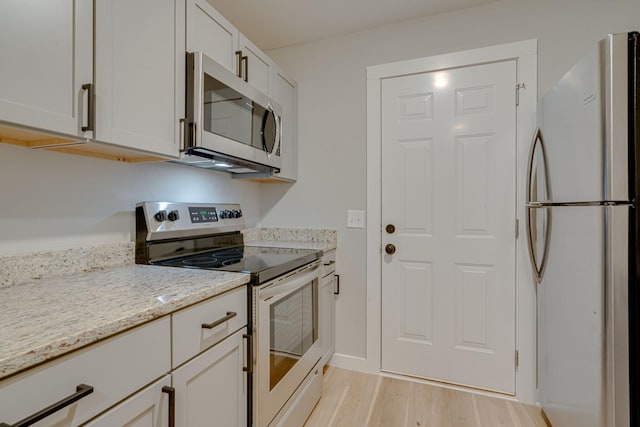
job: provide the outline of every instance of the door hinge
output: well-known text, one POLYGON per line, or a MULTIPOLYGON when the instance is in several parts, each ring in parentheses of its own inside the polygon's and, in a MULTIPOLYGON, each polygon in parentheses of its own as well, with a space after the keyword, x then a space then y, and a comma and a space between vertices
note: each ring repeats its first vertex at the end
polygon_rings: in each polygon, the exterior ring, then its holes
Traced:
POLYGON ((515 223, 515 239, 518 239, 519 237, 519 219, 516 218, 515 223))
POLYGON ((519 351, 517 350, 515 350, 515 368, 518 368, 519 366, 519 351))
POLYGON ((525 89, 526 87, 525 83, 518 83, 515 85, 516 89, 516 106, 520 105, 519 104, 519 93, 520 89, 525 89))

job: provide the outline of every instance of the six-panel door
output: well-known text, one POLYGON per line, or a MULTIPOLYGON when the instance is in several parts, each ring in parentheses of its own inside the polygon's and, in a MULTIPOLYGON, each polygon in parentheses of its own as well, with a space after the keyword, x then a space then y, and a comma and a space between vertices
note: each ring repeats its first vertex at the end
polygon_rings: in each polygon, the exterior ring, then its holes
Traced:
POLYGON ((387 79, 382 82, 382 226, 393 225, 395 229, 382 230, 382 245, 394 245, 382 257, 382 370, 508 393, 515 393, 515 381, 516 145, 515 60, 387 79))

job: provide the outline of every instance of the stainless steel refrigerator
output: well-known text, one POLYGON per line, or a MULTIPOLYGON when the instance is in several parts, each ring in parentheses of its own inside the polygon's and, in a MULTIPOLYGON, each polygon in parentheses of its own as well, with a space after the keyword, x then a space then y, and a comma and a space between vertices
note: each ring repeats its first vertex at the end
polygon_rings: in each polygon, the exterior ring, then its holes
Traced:
POLYGON ((539 128, 532 144, 528 170, 527 219, 529 248, 537 283, 538 349, 538 393, 543 412, 554 427, 618 427, 639 426, 638 407, 638 313, 640 202, 640 164, 638 95, 639 33, 612 34, 599 43, 542 97, 538 107, 539 128))

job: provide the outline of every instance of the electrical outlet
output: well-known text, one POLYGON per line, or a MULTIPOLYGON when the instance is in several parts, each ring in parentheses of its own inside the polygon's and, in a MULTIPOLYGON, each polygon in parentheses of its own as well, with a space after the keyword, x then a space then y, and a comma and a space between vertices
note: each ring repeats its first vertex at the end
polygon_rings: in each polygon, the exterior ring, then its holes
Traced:
POLYGON ((361 210, 347 210, 347 228, 365 228, 365 211, 361 210))

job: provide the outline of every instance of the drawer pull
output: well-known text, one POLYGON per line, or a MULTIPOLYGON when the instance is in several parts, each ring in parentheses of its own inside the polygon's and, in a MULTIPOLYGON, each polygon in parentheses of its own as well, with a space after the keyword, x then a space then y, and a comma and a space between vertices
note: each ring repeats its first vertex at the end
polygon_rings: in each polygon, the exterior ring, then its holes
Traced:
POLYGON ((0 427, 25 427, 30 426, 43 419, 55 413, 72 404, 95 391, 91 385, 81 384, 76 387, 76 393, 73 394, 31 416, 24 419, 12 425, 4 423, 0 423, 0 427))
POLYGON ((336 261, 335 260, 331 260, 328 262, 323 264, 326 266, 329 266, 333 264, 335 264, 336 261))
POLYGON ((175 388, 168 386, 163 386, 162 391, 163 393, 167 393, 169 398, 168 409, 168 417, 169 415, 168 427, 175 427, 175 395, 176 393, 175 388))
POLYGON ((211 323, 204 323, 200 326, 205 329, 212 329, 221 324, 237 316, 237 312, 228 312, 225 314, 227 315, 222 318, 218 320, 211 323))

